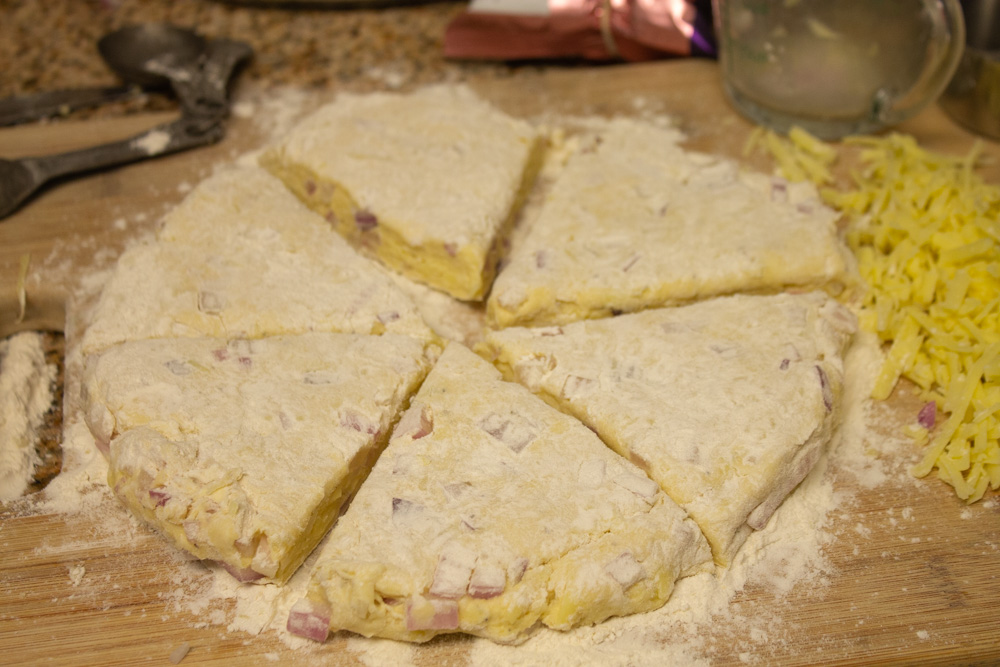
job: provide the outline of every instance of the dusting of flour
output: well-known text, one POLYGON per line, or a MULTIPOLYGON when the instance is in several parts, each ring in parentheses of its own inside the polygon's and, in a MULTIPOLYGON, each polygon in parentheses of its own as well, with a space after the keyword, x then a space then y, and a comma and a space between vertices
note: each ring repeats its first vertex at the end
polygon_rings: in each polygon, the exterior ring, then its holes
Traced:
POLYGON ((36 452, 37 430, 53 401, 52 389, 57 368, 46 363, 41 334, 33 332, 22 332, 0 342, 0 501, 10 501, 22 495, 31 483, 38 456, 36 452))

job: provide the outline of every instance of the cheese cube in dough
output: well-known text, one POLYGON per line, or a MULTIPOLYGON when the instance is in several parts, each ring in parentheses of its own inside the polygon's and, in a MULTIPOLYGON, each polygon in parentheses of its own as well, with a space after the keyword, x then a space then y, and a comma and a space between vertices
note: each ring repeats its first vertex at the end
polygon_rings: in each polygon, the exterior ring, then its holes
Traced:
POLYGON ((463 300, 481 300, 490 287, 503 249, 503 242, 541 163, 541 142, 535 129, 527 122, 509 117, 462 86, 436 85, 410 93, 343 94, 301 122, 283 141, 262 156, 261 162, 312 208, 327 218, 352 244, 376 257, 397 272, 463 300))
POLYGON ((536 329, 514 328, 488 333, 482 349, 504 373, 594 429, 609 446, 644 469, 699 525, 711 544, 716 562, 727 566, 752 530, 762 528, 779 505, 816 464, 838 423, 843 375, 842 356, 855 325, 852 313, 824 294, 724 297, 678 308, 656 309, 618 317, 536 329))
POLYGON ((179 547, 202 559, 217 561, 239 579, 284 582, 298 567, 332 525, 340 509, 361 483, 388 439, 390 428, 430 367, 422 342, 410 337, 317 333, 252 340, 225 340, 210 338, 154 339, 120 344, 88 359, 84 380, 86 420, 100 446, 110 444, 108 482, 124 506, 179 547))
POLYGON ((501 381, 499 372, 460 343, 450 343, 393 432, 391 442, 317 557, 306 597, 293 607, 288 623, 289 631, 322 641, 329 628, 420 643, 442 633, 463 632, 507 643, 520 643, 539 624, 561 630, 660 607, 667 601, 678 577, 711 568, 709 548, 694 523, 641 470, 609 450, 585 425, 543 403, 521 386, 501 381))
POLYGON ((501 270, 488 300, 488 319, 494 327, 558 324, 681 303, 734 292, 777 292, 786 287, 842 289, 844 283, 846 250, 837 238, 836 213, 821 203, 811 185, 786 183, 761 174, 742 171, 734 161, 681 149, 678 132, 637 120, 619 119, 571 157, 553 185, 529 231, 511 253, 508 264, 501 270))
POLYGON ((375 334, 386 332, 410 335, 426 340, 435 337, 408 296, 401 291, 382 267, 358 254, 320 218, 306 208, 275 178, 258 167, 231 167, 204 180, 165 218, 155 240, 133 245, 121 255, 92 312, 81 342, 83 353, 90 354, 120 342, 150 338, 214 336, 250 338, 315 331, 375 334))

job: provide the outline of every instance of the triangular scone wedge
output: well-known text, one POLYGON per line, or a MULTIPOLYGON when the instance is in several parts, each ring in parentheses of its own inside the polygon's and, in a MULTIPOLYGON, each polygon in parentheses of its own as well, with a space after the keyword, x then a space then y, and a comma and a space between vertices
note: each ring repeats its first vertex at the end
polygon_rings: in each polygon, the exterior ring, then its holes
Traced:
POLYGON ((293 607, 288 622, 289 631, 322 641, 330 629, 418 642, 442 633, 463 632, 506 643, 520 643, 535 626, 544 625, 561 630, 660 607, 667 600, 678 577, 711 568, 710 550, 695 524, 642 471, 609 450, 587 427, 545 404, 521 386, 501 380, 499 372, 462 345, 450 343, 394 431, 391 442, 317 557, 306 597, 293 607))
POLYGON ((258 167, 231 167, 204 180, 165 218, 155 241, 134 245, 122 254, 94 309, 81 342, 85 355, 119 342, 152 338, 208 336, 249 338, 316 331, 375 334, 390 332, 428 339, 433 336, 411 300, 395 285, 386 270, 355 252, 328 224, 301 204, 277 179, 258 167))
POLYGON ((261 162, 314 210, 325 216, 348 240, 402 274, 464 300, 480 300, 490 288, 505 238, 541 164, 542 146, 538 132, 527 122, 510 117, 481 99, 465 86, 435 85, 409 93, 343 94, 301 122, 290 134, 262 156, 261 162))
POLYGON ((620 119, 611 122, 607 130, 569 158, 524 240, 512 252, 488 299, 488 318, 495 327, 550 325, 681 303, 734 292, 777 292, 786 287, 842 289, 845 278, 845 251, 836 234, 836 213, 822 204, 811 185, 795 184, 739 169, 737 162, 681 149, 677 131, 636 120, 620 119))
POLYGON ((361 483, 386 443, 392 426, 430 367, 422 342, 410 337, 315 333, 255 340, 196 338, 137 341, 114 346, 89 359, 83 385, 89 404, 86 420, 98 442, 110 440, 108 483, 130 511, 197 558, 218 561, 240 580, 286 581, 332 525, 340 509, 361 483))
POLYGON ((728 565, 751 531, 763 527, 777 507, 815 465, 838 423, 843 375, 842 356, 855 326, 853 314, 822 293, 724 297, 678 308, 658 309, 618 317, 538 329, 513 328, 487 334, 483 350, 503 372, 593 428, 611 448, 638 464, 698 523, 710 543, 717 564, 728 565))

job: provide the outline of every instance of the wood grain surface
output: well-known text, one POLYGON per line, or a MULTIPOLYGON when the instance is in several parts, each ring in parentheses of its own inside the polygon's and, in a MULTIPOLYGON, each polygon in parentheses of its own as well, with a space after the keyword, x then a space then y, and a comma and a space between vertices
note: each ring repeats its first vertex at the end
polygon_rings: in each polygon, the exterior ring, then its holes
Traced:
MULTIPOLYGON (((872 451, 893 474, 876 488, 860 488, 852 476, 833 473, 836 486, 854 500, 836 510, 829 530, 838 536, 825 548, 830 567, 823 587, 798 586, 780 599, 764 586, 747 586, 732 600, 745 614, 776 619, 770 640, 752 645, 737 629, 720 627, 703 637, 703 656, 708 664, 1000 664, 1000 504, 992 492, 983 503, 968 507, 935 479, 914 480, 904 471, 917 453, 904 447, 872 451)), ((357 651, 357 639, 335 633, 327 643, 293 651, 273 630, 255 634, 231 628, 232 600, 201 610, 184 601, 185 592, 209 584, 212 575, 199 565, 186 562, 153 533, 134 523, 114 500, 106 498, 81 515, 46 511, 30 499, 0 507, 0 664, 169 664, 170 653, 183 643, 191 647, 182 664, 372 664, 373 658, 357 651)), ((0 225, 0 336, 22 329, 62 329, 67 296, 96 269, 109 266, 130 238, 150 231, 157 218, 210 170, 260 143, 263 131, 250 118, 233 118, 226 139, 219 145, 52 185, 0 225), (30 256, 26 309, 21 319, 17 283, 23 256, 30 256)), ((723 99, 715 65, 699 60, 600 68, 532 70, 510 80, 472 83, 486 96, 512 113, 532 117, 562 114, 630 114, 640 109, 664 111, 676 117, 690 138, 688 146, 740 159, 751 125, 731 111, 723 99)), ((113 120, 0 129, 0 158, 67 150, 133 134, 168 118, 168 114, 113 120)), ((959 154, 975 141, 934 106, 901 127, 929 147, 959 154)), ((453 635, 415 648, 410 656, 416 665, 469 664, 471 639, 453 635)), ((883 426, 890 435, 912 418, 919 403, 903 389, 880 411, 883 426)), ((987 154, 995 160, 985 175, 1000 182, 1000 146, 987 141, 987 154)), ((752 167, 767 167, 760 156, 751 158, 752 167)))

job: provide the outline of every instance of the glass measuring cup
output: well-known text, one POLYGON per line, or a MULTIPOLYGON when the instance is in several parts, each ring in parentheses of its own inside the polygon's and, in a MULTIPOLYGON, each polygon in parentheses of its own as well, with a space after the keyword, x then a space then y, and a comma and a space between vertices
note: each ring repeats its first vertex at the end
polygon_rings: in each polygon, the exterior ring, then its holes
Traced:
POLYGON ((797 125, 822 138, 835 139, 849 134, 872 132, 907 119, 936 99, 948 84, 964 50, 965 30, 959 0, 712 0, 724 91, 735 108, 750 119, 782 133, 797 125))

